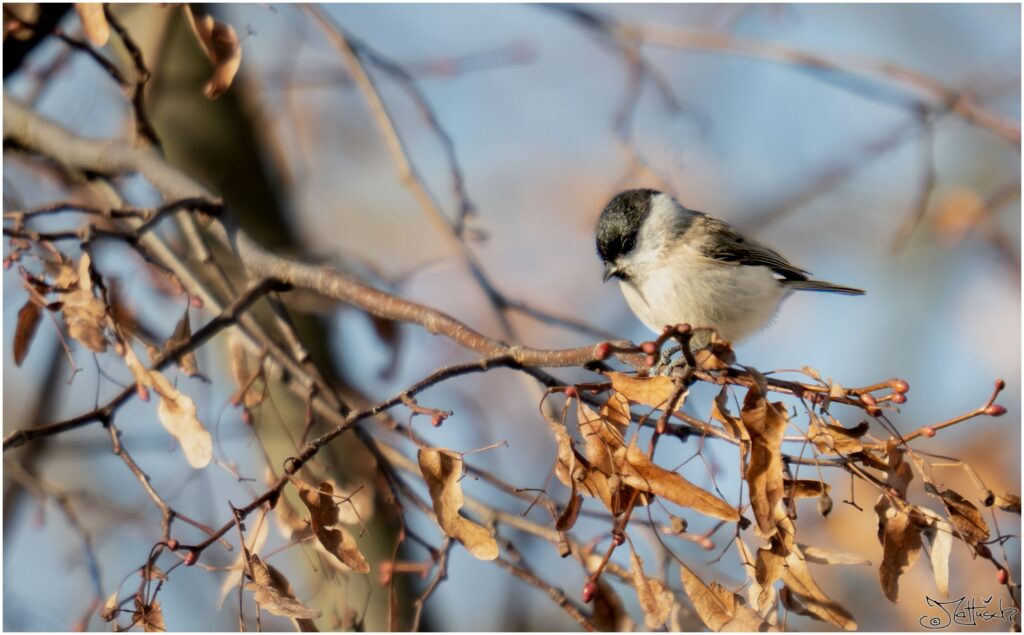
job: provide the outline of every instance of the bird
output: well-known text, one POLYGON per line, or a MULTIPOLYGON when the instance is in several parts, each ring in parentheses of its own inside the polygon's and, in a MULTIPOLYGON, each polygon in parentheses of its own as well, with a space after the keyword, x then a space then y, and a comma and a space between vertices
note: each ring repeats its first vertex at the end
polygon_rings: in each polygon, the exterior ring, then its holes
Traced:
MULTIPOLYGON (((692 328, 713 327, 719 338, 734 344, 771 324, 782 303, 793 291, 806 290, 855 296, 864 294, 864 290, 812 279, 810 273, 793 265, 778 252, 744 236, 725 222, 704 213, 687 208, 670 195, 654 189, 631 189, 615 195, 601 212, 596 229, 597 252, 604 266, 603 282, 617 278, 622 292, 633 313, 649 328, 659 334, 667 326, 689 324, 692 328)), ((700 346, 710 341, 710 333, 704 330, 695 333, 693 344, 700 346)))

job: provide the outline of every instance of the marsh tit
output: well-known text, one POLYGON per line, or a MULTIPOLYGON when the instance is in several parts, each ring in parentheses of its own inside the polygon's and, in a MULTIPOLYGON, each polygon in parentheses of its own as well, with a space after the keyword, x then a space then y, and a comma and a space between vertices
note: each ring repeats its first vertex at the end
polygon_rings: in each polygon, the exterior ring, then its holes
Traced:
POLYGON ((862 290, 810 279, 809 273, 793 265, 777 252, 743 236, 723 221, 687 208, 665 193, 650 189, 637 189, 623 192, 614 197, 601 213, 597 227, 597 251, 604 265, 604 280, 618 278, 627 303, 644 324, 659 334, 666 325, 687 323, 694 327, 709 326, 715 328, 721 338, 734 343, 765 327, 775 315, 784 299, 794 290, 822 291, 850 295, 864 295, 862 290))

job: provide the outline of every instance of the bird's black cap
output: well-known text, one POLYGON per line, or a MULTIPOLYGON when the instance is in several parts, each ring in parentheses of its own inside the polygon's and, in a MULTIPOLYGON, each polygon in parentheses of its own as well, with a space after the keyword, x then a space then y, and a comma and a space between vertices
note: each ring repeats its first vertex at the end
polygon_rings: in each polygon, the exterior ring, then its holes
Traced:
POLYGON ((596 235, 597 252, 604 263, 614 263, 619 256, 629 253, 635 248, 638 233, 650 211, 652 198, 661 192, 651 189, 636 189, 625 191, 615 196, 606 206, 599 217, 596 235))

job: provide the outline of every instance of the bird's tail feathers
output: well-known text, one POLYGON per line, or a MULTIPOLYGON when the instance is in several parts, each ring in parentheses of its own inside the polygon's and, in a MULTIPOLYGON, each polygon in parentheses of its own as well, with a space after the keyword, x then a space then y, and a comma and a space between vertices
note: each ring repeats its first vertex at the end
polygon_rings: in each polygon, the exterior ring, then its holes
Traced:
POLYGON ((835 293, 847 295, 864 295, 865 291, 859 289, 838 285, 823 281, 813 280, 783 280, 782 283, 787 288, 798 290, 804 290, 835 293))

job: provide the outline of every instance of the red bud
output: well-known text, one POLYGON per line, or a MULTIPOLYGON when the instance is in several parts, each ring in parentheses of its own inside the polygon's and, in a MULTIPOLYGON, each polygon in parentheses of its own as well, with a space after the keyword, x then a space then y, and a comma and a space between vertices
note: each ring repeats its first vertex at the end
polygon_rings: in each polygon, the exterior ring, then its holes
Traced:
POLYGON ((173 538, 169 538, 166 542, 166 546, 171 550, 176 550, 180 547, 178 539, 173 538))
POLYGON ((904 393, 893 393, 891 400, 894 403, 898 404, 902 404, 906 403, 907 399, 904 393))
POLYGON ((590 603, 596 593, 597 589, 596 584, 592 581, 588 581, 584 586, 582 592, 582 599, 584 603, 590 603))
POLYGON ((648 367, 652 367, 656 365, 657 361, 657 357, 654 355, 647 355, 646 360, 646 364, 648 367))
POLYGON ((247 408, 242 411, 242 420, 245 425, 251 426, 253 422, 252 414, 248 408, 247 408))
POLYGON ((701 548, 705 550, 710 551, 715 549, 715 543, 711 539, 707 537, 703 537, 698 543, 701 548))
POLYGON ((905 393, 909 391, 909 384, 905 380, 894 378, 889 383, 891 387, 895 392, 900 393, 905 393))
POLYGON ((445 418, 442 414, 434 414, 431 420, 431 425, 434 427, 440 427, 442 424, 445 418))
POLYGON ((140 384, 136 384, 136 391, 139 399, 143 401, 148 402, 150 398, 150 394, 146 386, 140 384))
POLYGON ((597 345, 595 352, 595 357, 599 360, 604 360, 608 358, 611 354, 611 345, 607 342, 602 342, 597 345))
POLYGON ((1006 585, 1009 579, 1008 571, 1004 568, 1000 567, 997 571, 996 577, 997 581, 1001 585, 1006 585))
POLYGON ((677 334, 683 335, 691 332, 692 328, 689 323, 681 323, 676 325, 676 330, 677 334))
POLYGON ((575 386, 568 386, 565 390, 566 396, 570 398, 578 398, 578 392, 575 386))
POLYGON ((191 566, 195 565, 198 560, 198 556, 197 552, 193 550, 189 550, 184 559, 184 564, 187 566, 191 566))
POLYGON ((617 528, 612 531, 612 541, 614 545, 618 546, 622 545, 625 541, 625 536, 623 532, 617 528))
POLYGON ((864 393, 860 395, 860 401, 865 404, 869 406, 873 406, 877 405, 877 402, 873 395, 869 393, 864 393))
POLYGON ((1001 416, 1006 413, 1006 409, 1004 406, 997 404, 991 404, 985 409, 984 414, 995 417, 1001 416))
POLYGON ((204 306, 204 302, 201 297, 193 294, 190 298, 190 303, 193 308, 198 309, 202 309, 204 306))
POLYGON ((652 341, 644 341, 640 347, 642 352, 648 355, 653 355, 657 352, 657 348, 656 344, 652 341))
POLYGON ((930 438, 934 437, 936 435, 936 431, 933 427, 929 426, 921 427, 921 431, 924 436, 930 438))
POLYGON ((1001 391, 1005 389, 1006 388, 1006 384, 1004 380, 1000 378, 995 380, 995 388, 997 391, 1001 391))

